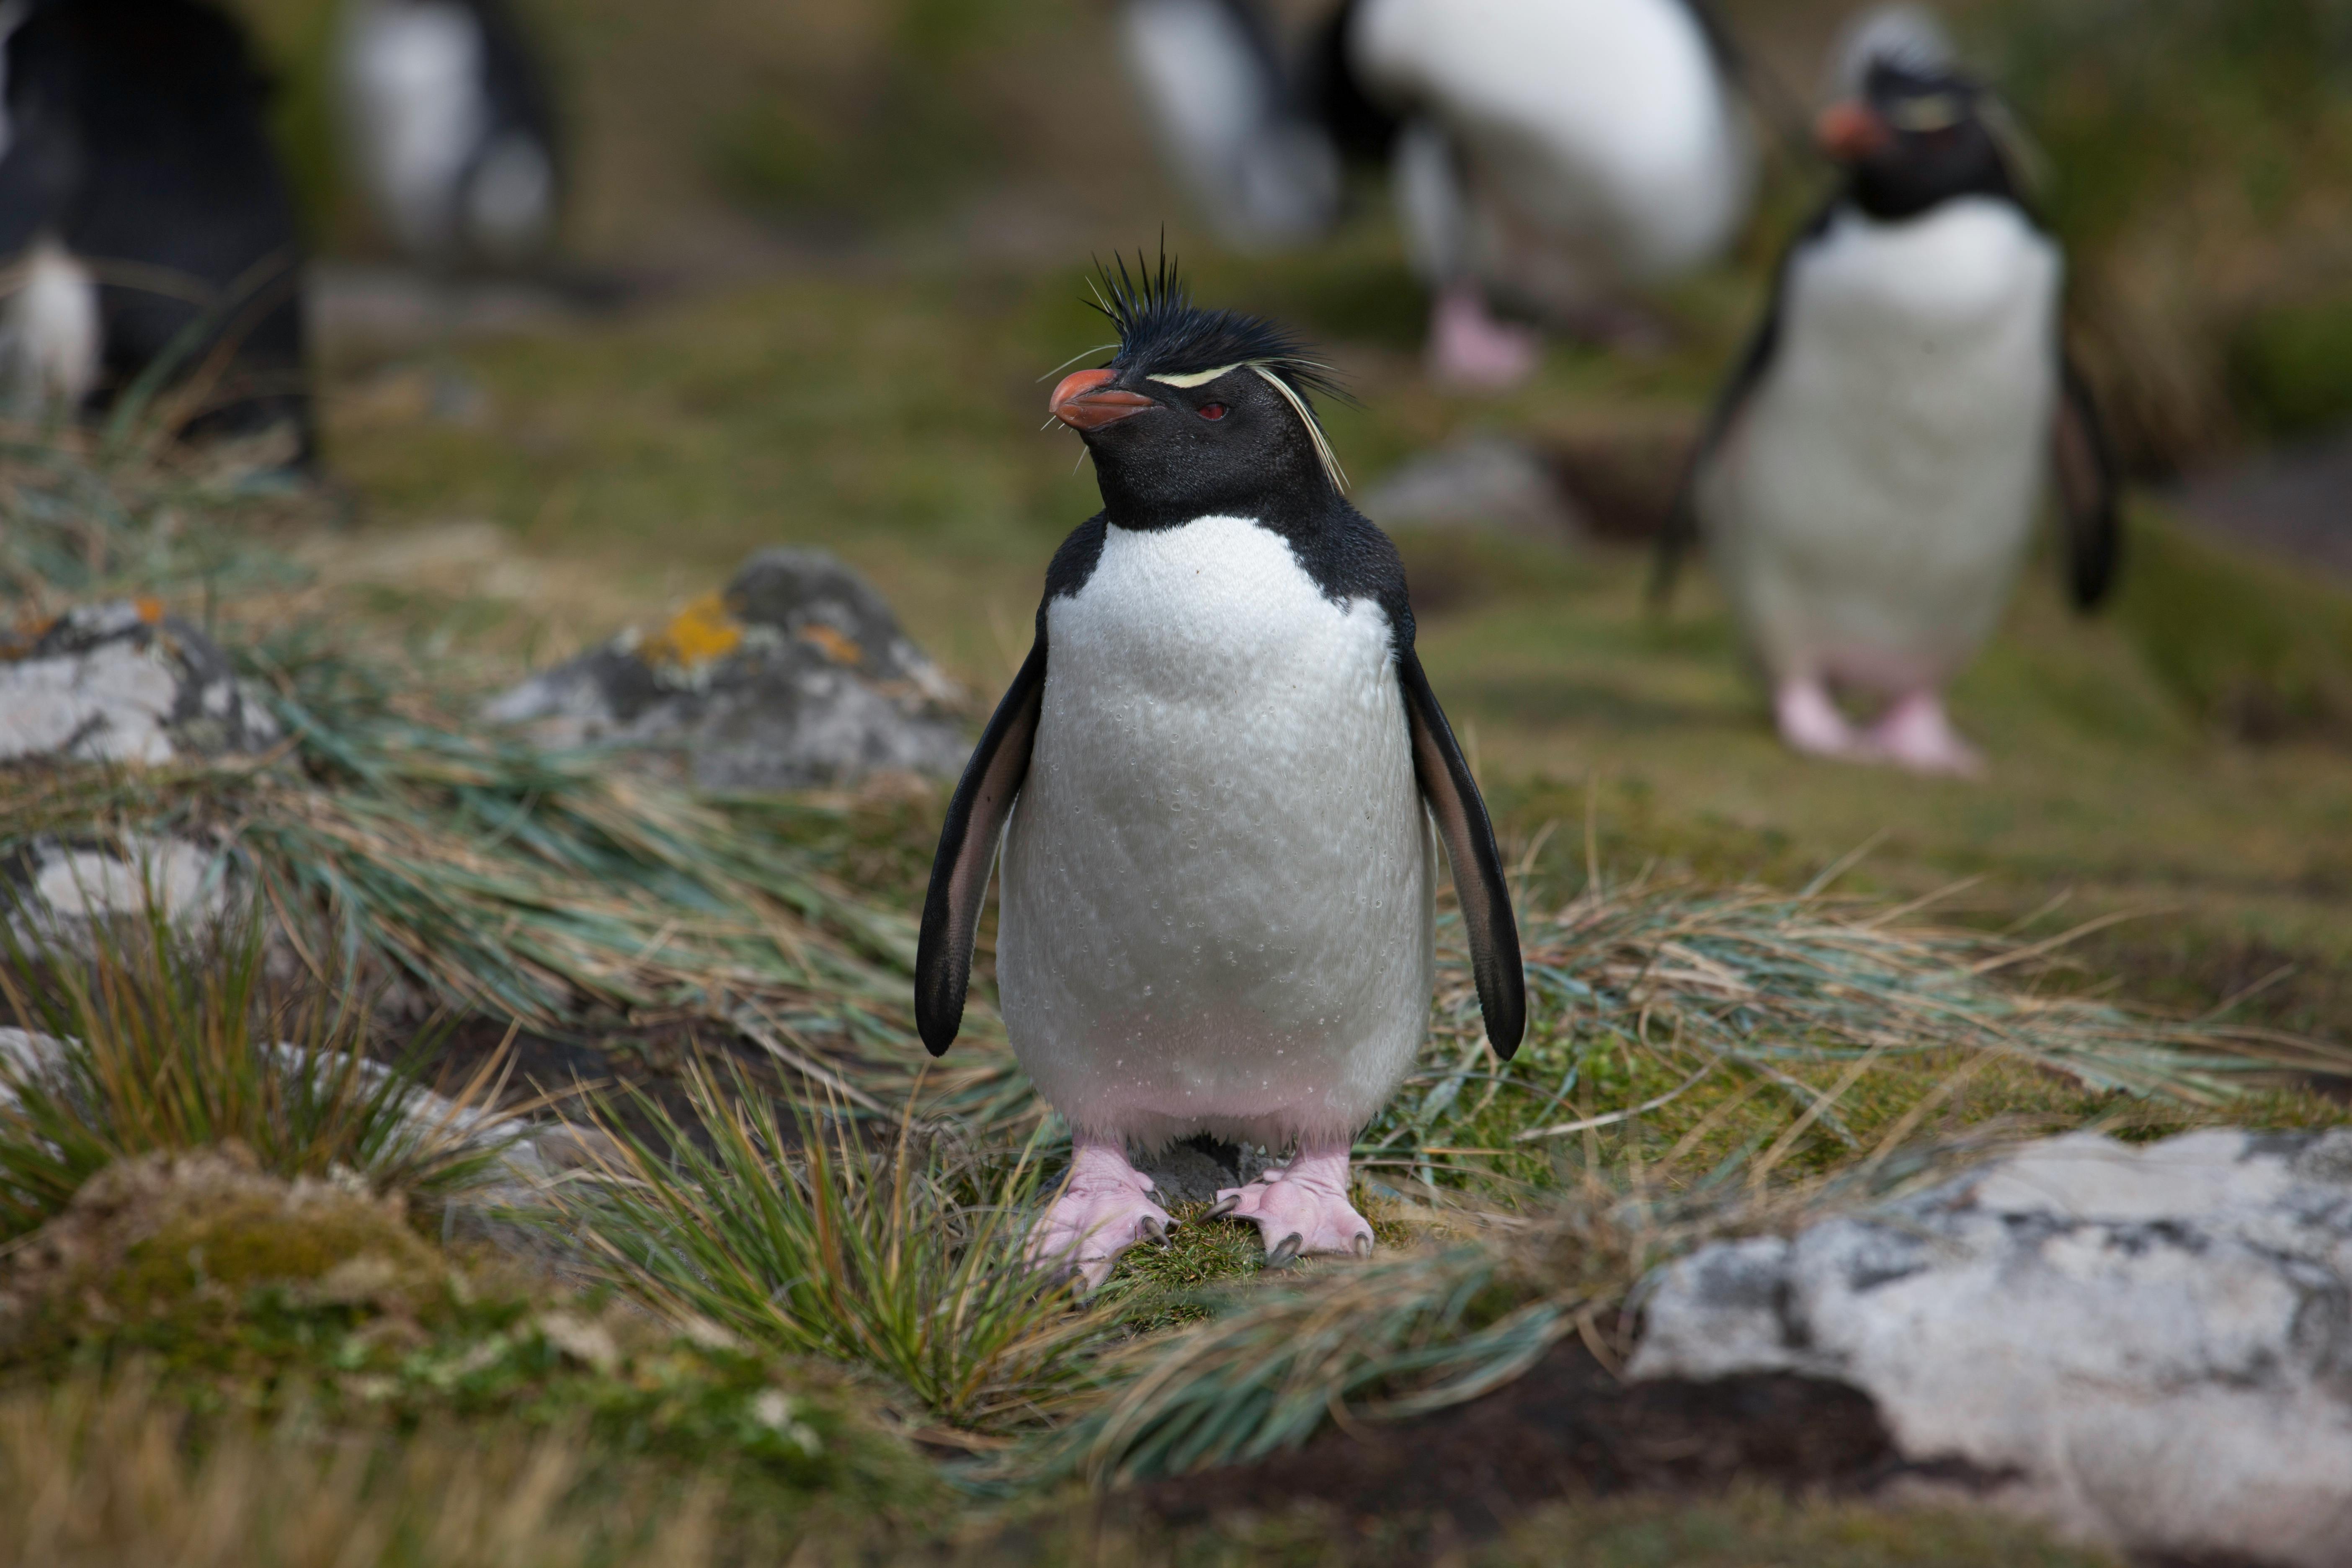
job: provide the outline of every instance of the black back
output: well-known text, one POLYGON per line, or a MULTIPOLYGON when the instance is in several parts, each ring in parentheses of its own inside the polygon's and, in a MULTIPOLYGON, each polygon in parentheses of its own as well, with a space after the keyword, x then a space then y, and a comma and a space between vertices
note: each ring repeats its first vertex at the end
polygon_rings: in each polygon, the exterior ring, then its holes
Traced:
POLYGON ((470 181, 483 158, 504 137, 520 134, 538 144, 556 182, 555 205, 560 210, 566 174, 553 96, 536 48, 505 0, 462 0, 480 26, 483 42, 483 90, 489 112, 484 136, 464 177, 470 181))
POLYGON ((557 144, 558 127, 552 95, 537 50, 505 0, 463 0, 482 28, 484 88, 491 110, 491 133, 520 130, 541 142, 552 156, 557 144))
POLYGON ((99 273, 105 347, 100 404, 109 403, 167 357, 175 380, 201 371, 218 375, 187 433, 243 432, 290 418, 300 432, 304 461, 314 443, 299 292, 301 253, 291 195, 264 121, 268 90, 234 22, 200 0, 47 0, 6 41, 7 148, 0 162, 0 256, 13 257, 46 230, 99 273))
POLYGON ((1301 95, 1344 157, 1364 163, 1385 163, 1403 122, 1395 110, 1376 100, 1365 89, 1349 55, 1351 31, 1361 0, 1346 0, 1314 36, 1303 68, 1301 95))

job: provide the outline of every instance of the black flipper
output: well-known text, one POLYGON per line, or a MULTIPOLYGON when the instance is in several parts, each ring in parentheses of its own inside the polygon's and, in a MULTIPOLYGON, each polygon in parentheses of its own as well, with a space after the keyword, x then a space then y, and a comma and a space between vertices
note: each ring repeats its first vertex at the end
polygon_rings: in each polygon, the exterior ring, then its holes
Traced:
POLYGON ((915 1008, 919 1033, 932 1057, 943 1056, 957 1037, 966 1000, 976 932, 1001 836, 1028 770, 1042 704, 1047 654, 1042 615, 1036 641, 983 731, 950 802, 934 862, 921 924, 917 962, 915 1008))
POLYGON ((1414 651, 1407 646, 1397 656, 1419 786, 1433 815, 1451 865, 1471 951, 1472 964, 1489 1043, 1499 1058, 1507 1061, 1515 1055, 1524 1034, 1526 1005, 1524 975, 1518 938, 1507 879, 1482 797, 1414 651))
POLYGON ((2076 608, 2086 612, 2097 607, 2112 587, 2120 554, 2121 534, 2116 463, 2105 429, 2087 384, 2070 356, 2062 355, 2060 398, 2053 436, 2053 474, 2065 524, 2070 592, 2076 608))
POLYGON ((1775 268, 1766 313, 1715 399, 1691 452, 1658 540, 1648 593, 1654 608, 1663 610, 1671 598, 1682 558, 1699 541, 1695 489, 1706 464, 1723 442, 1773 361, 1779 347, 1790 270, 1801 248, 1827 231, 1836 208, 1837 197, 1822 206, 1783 250, 1775 268))

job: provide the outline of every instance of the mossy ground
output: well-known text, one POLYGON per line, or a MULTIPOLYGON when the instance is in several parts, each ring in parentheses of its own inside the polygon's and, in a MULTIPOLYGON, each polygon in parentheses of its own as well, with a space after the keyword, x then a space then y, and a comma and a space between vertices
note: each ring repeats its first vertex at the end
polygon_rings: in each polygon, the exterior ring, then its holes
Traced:
POLYGON ((918 1519, 938 1512, 944 1497, 936 1476, 879 1419, 875 1395, 831 1371, 771 1357, 707 1334, 698 1340, 665 1328, 605 1291, 568 1289, 478 1245, 448 1255, 412 1227, 400 1205, 315 1182, 293 1185, 257 1173, 233 1154, 151 1160, 100 1176, 100 1199, 82 1202, 24 1243, 0 1325, 0 1400, 58 1384, 133 1389, 230 1433, 299 1419, 323 1433, 405 1435, 465 1426, 502 1431, 521 1446, 556 1433, 577 1442, 575 1486, 593 1490, 600 1476, 665 1471, 721 1486, 740 1507, 814 1524, 918 1519))

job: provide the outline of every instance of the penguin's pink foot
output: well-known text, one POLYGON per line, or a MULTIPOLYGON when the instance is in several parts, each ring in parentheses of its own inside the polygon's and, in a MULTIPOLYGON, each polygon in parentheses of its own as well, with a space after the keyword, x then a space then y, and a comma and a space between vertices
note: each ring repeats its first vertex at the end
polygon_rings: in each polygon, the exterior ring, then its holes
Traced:
POLYGON ((1428 353, 1432 376, 1443 384, 1468 390, 1498 391, 1516 386, 1532 376, 1541 362, 1541 337, 1533 328, 1496 320, 1475 285, 1455 283, 1439 292, 1433 310, 1428 353))
POLYGON ((1270 1170, 1242 1188, 1220 1190, 1217 1202, 1205 1217, 1226 1216, 1251 1221, 1260 1227, 1269 1267, 1279 1267, 1304 1254, 1337 1254, 1370 1257, 1375 1243, 1370 1224, 1348 1203, 1349 1153, 1345 1146, 1336 1150, 1299 1153, 1288 1164, 1270 1170))
POLYGON ((1821 681, 1814 679, 1800 679, 1782 682, 1774 692, 1775 717, 1780 735, 1792 750, 1810 754, 1850 758, 1860 751, 1860 740, 1821 681))
POLYGON ((1163 1239, 1175 1223, 1152 1197, 1152 1180, 1134 1169, 1118 1145, 1082 1140, 1074 1148, 1071 1172, 1064 1189, 1033 1226, 1024 1250, 1031 1266, 1078 1276, 1089 1291, 1106 1280, 1118 1254, 1140 1241, 1163 1239))
POLYGON ((1982 755, 1954 731, 1938 696, 1933 691, 1918 691, 1901 698, 1873 728, 1864 742, 1869 753, 1921 773, 1980 777, 1986 769, 1982 755))

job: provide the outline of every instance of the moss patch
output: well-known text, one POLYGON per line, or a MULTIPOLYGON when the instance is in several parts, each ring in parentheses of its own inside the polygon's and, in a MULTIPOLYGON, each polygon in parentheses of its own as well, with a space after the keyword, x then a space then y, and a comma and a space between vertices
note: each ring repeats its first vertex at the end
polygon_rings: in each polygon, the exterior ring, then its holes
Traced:
POLYGON ((37 1386, 67 1376, 149 1379, 203 1413, 268 1418, 300 1407, 341 1424, 391 1424, 403 1432, 455 1420, 583 1435, 586 1463, 646 1462, 698 1467, 769 1506, 804 1508, 816 1500, 891 1517, 936 1506, 939 1484, 925 1466, 876 1422, 868 1396, 832 1372, 756 1353, 720 1337, 684 1338, 596 1293, 583 1297, 513 1273, 488 1256, 467 1268, 446 1258, 407 1227, 400 1205, 320 1182, 286 1183, 258 1174, 240 1150, 134 1161, 95 1178, 69 1209, 12 1256, 0 1280, 0 1384, 37 1386))

